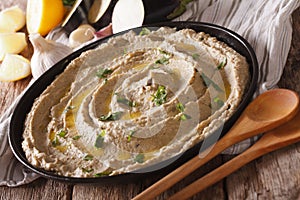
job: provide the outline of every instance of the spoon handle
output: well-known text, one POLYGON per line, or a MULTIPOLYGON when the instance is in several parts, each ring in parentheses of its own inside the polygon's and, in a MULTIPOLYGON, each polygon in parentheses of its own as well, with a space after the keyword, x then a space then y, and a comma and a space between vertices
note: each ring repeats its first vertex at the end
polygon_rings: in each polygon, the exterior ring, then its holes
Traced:
POLYGON ((245 151, 241 154, 235 157, 221 166, 189 185, 182 190, 170 197, 169 200, 176 199, 185 199, 189 198, 217 182, 221 180, 225 177, 229 175, 243 166, 261 156, 273 151, 289 145, 300 141, 300 126, 299 122, 300 118, 300 111, 297 115, 293 120, 282 126, 265 134, 251 147, 245 151))
POLYGON ((229 132, 216 143, 211 146, 201 153, 179 167, 155 183, 139 194, 132 199, 135 200, 153 199, 157 196, 165 191, 200 167, 202 166, 212 159, 220 153, 232 145, 251 137, 263 132, 271 129, 280 124, 278 123, 269 125, 269 123, 260 122, 260 123, 251 121, 245 114, 242 114, 239 121, 235 124, 229 132))
MULTIPOLYGON (((239 121, 235 124, 229 132, 216 143, 199 154, 173 171, 139 194, 132 199, 137 200, 152 199, 165 191, 200 167, 202 166, 212 159, 220 153, 232 145, 263 132, 270 130, 280 124, 279 122, 275 124, 273 123, 271 124, 263 122, 254 122, 250 120, 245 114, 242 114, 239 121)), ((288 119, 285 119, 282 123, 288 119)))
POLYGON ((211 151, 205 150, 202 154, 206 154, 203 158, 201 155, 201 159, 197 156, 196 156, 173 171, 164 177, 148 188, 133 198, 133 200, 141 200, 154 199, 154 198, 168 189, 191 173, 209 161, 217 155, 220 151, 218 147, 220 143, 216 143, 214 147, 211 151), (208 152, 207 154, 205 153, 208 152))
POLYGON ((298 96, 295 92, 282 89, 276 89, 269 91, 262 94, 249 104, 229 132, 216 143, 199 154, 167 175, 133 198, 135 200, 153 199, 163 192, 209 161, 217 155, 232 145, 261 133, 268 131, 290 120, 296 115, 299 104, 299 100, 298 96), (275 107, 278 107, 277 112, 271 112, 275 107), (259 116, 259 113, 265 115, 259 116))

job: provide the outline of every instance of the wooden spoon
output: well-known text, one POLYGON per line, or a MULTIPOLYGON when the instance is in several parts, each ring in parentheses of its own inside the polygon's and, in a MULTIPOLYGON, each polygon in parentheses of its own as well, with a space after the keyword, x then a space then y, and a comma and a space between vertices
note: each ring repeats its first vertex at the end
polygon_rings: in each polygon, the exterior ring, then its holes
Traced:
POLYGON ((286 146, 300 141, 300 110, 297 115, 292 120, 281 126, 264 134, 255 144, 241 154, 237 156, 232 159, 208 174, 189 185, 179 192, 172 196, 169 200, 176 199, 186 199, 203 190, 226 177, 246 164, 263 155, 286 146))
POLYGON ((207 149, 166 176, 132 199, 138 200, 139 199, 152 199, 160 194, 178 182, 201 166, 232 145, 263 132, 268 131, 292 119, 297 113, 299 106, 299 97, 295 92, 285 89, 273 89, 262 94, 249 104, 229 132, 223 137, 211 148, 207 149))

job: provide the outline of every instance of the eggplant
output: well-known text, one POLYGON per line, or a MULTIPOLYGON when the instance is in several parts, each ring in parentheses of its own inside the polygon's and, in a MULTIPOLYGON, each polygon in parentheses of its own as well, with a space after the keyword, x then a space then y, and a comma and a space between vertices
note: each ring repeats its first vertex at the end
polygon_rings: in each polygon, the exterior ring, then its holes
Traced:
MULTIPOLYGON (((116 12, 125 12, 129 13, 133 10, 138 10, 138 17, 140 19, 142 11, 138 9, 144 9, 143 24, 148 24, 166 21, 168 21, 178 16, 184 12, 188 3, 193 0, 142 0, 143 4, 143 8, 137 3, 137 7, 132 3, 127 5, 122 9, 116 8, 116 4, 120 1, 125 1, 123 0, 101 0, 105 3, 103 3, 99 0, 76 0, 74 5, 79 4, 69 17, 68 22, 64 24, 64 28, 65 28, 67 32, 70 32, 78 27, 81 23, 89 23, 97 30, 109 25, 112 21, 113 13, 116 12), (117 9, 117 11, 113 10, 117 9)), ((125 23, 126 18, 121 23, 125 23)), ((137 23, 139 21, 137 18, 137 23)))
POLYGON ((128 29, 138 27, 142 25, 144 20, 145 12, 144 4, 142 0, 119 0, 116 4, 113 11, 112 16, 112 27, 113 33, 117 33, 128 29))
POLYGON ((143 0, 145 9, 145 15, 144 24, 148 24, 166 21, 168 21, 172 19, 167 17, 174 11, 174 10, 180 6, 180 4, 181 0, 143 0))

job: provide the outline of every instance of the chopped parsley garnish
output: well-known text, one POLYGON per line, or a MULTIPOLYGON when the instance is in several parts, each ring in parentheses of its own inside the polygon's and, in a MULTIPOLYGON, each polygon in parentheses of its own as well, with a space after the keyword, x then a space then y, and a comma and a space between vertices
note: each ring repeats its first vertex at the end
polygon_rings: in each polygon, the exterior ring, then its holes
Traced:
POLYGON ((169 59, 171 59, 165 56, 163 56, 163 57, 155 61, 155 64, 168 64, 169 63, 169 59))
POLYGON ((183 113, 185 108, 183 104, 182 103, 178 103, 176 106, 176 109, 181 113, 183 114, 180 116, 180 120, 184 121, 188 119, 191 119, 191 116, 187 115, 188 114, 183 113))
POLYGON ((62 129, 58 131, 57 134, 59 136, 64 138, 66 135, 67 131, 63 129, 62 129))
POLYGON ((79 135, 77 135, 71 138, 74 140, 78 140, 82 137, 79 135))
POLYGON ((138 34, 142 36, 144 35, 148 35, 151 31, 147 28, 143 27, 140 33, 138 34))
POLYGON ((63 113, 66 113, 71 110, 75 108, 75 106, 67 106, 65 110, 64 109, 63 113))
POLYGON ((225 58, 223 62, 220 63, 217 67, 218 70, 220 70, 224 68, 227 63, 227 58, 225 58))
POLYGON ((172 55, 168 52, 162 49, 158 48, 159 52, 162 54, 164 54, 169 56, 172 55))
POLYGON ((61 138, 65 138, 65 137, 67 133, 67 131, 63 129, 60 129, 60 130, 56 132, 56 135, 54 139, 51 143, 53 144, 51 145, 55 147, 61 145, 61 142, 59 141, 59 137, 61 138))
POLYGON ((70 110, 74 109, 76 107, 74 106, 67 106, 67 109, 70 110))
POLYGON ((124 47, 123 52, 124 55, 127 54, 128 51, 126 47, 125 49, 124 47))
POLYGON ((213 100, 216 104, 217 102, 218 107, 222 107, 224 105, 224 101, 222 101, 219 97, 215 97, 213 100))
POLYGON ((184 121, 188 119, 191 119, 191 116, 188 115, 183 113, 180 117, 181 120, 184 121))
POLYGON ((144 154, 140 154, 136 155, 136 157, 134 159, 135 162, 139 163, 143 163, 145 158, 144 154))
POLYGON ((97 71, 96 75, 100 78, 102 79, 106 79, 108 76, 109 75, 113 73, 113 70, 109 69, 105 69, 101 68, 97 71))
POLYGON ((201 56, 199 54, 195 53, 193 55, 192 53, 192 57, 195 61, 196 60, 201 56))
POLYGON ((209 87, 211 85, 218 91, 223 92, 223 91, 216 83, 203 73, 201 73, 201 77, 202 77, 204 81, 206 86, 209 87))
POLYGON ((167 92, 167 91, 164 86, 160 86, 162 85, 158 86, 158 88, 154 95, 152 95, 153 99, 152 97, 152 102, 154 102, 156 106, 159 106, 166 102, 167 92))
POLYGON ((136 106, 136 102, 132 101, 129 100, 123 97, 119 97, 118 95, 117 100, 117 102, 125 105, 131 107, 135 107, 136 106))
POLYGON ((85 173, 89 173, 94 171, 94 169, 90 169, 82 168, 82 171, 85 173))
POLYGON ((110 171, 106 171, 108 172, 103 172, 95 174, 94 176, 97 177, 109 176, 111 173, 110 171))
POLYGON ((88 154, 82 159, 86 161, 93 160, 93 156, 89 154, 88 154))
POLYGON ((184 106, 182 103, 178 103, 176 106, 176 109, 180 112, 184 112, 185 107, 184 106))
POLYGON ((116 112, 114 113, 110 113, 107 115, 102 115, 100 118, 101 121, 112 121, 119 120, 121 117, 123 113, 124 112, 116 112))
POLYGON ((130 131, 130 132, 127 136, 127 141, 130 142, 132 137, 136 131, 130 131))
POLYGON ((58 137, 54 137, 56 138, 52 141, 52 146, 55 147, 60 145, 61 143, 59 141, 58 137))
POLYGON ((94 145, 96 148, 102 148, 104 143, 105 130, 102 130, 100 134, 98 134, 94 145))

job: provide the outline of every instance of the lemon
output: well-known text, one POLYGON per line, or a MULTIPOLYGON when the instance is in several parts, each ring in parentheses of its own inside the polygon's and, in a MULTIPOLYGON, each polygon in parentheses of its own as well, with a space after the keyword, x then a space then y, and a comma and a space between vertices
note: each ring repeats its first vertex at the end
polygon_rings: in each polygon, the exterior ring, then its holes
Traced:
POLYGON ((30 61, 22 56, 21 55, 13 54, 6 54, 4 59, 0 67, 0 81, 10 82, 12 81, 16 81, 24 78, 30 75, 31 74, 30 61))
POLYGON ((14 6, 12 7, 11 7, 1 11, 0 14, 0 32, 15 32, 19 30, 23 27, 25 26, 26 18, 25 19, 25 14, 18 6, 14 6))
POLYGON ((26 19, 27 29, 29 34, 34 33, 38 33, 44 36, 52 29, 58 25, 62 20, 65 12, 62 0, 28 0, 27 5, 26 15, 26 19))
POLYGON ((6 54, 8 53, 17 54, 24 50, 27 45, 25 33, 21 32, 16 32, 18 33, 0 33, 0 61, 2 61, 5 55, 6 54))

